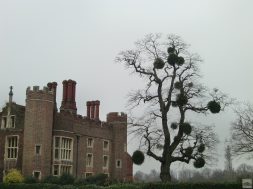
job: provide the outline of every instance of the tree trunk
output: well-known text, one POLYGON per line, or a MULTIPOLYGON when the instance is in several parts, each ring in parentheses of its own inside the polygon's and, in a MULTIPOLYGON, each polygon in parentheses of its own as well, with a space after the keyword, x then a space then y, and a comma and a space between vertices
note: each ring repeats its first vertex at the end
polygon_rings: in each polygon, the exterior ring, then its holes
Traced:
POLYGON ((164 161, 166 162, 161 163, 161 168, 160 177, 163 183, 164 182, 171 182, 170 166, 172 164, 169 162, 164 161))

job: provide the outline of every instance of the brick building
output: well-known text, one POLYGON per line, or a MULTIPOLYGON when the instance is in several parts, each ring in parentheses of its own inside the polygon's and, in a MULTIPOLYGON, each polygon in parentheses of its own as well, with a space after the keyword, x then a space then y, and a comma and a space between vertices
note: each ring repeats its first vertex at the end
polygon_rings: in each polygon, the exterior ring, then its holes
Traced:
POLYGON ((59 176, 63 173, 68 173, 74 176, 83 178, 100 173, 108 174, 112 178, 127 181, 132 180, 132 163, 130 155, 127 152, 127 114, 114 112, 107 114, 107 118, 106 122, 100 121, 99 116, 100 101, 89 101, 86 103, 87 109, 87 116, 77 115, 77 111, 75 99, 76 86, 76 82, 72 80, 64 81, 63 82, 63 94, 60 111, 57 111, 56 96, 57 86, 56 82, 49 83, 41 91, 37 85, 32 88, 28 87, 26 91, 26 106, 19 105, 12 101, 13 95, 12 86, 9 95, 9 101, 0 113, 1 126, 0 133, 0 180, 10 168, 16 168, 21 170, 24 176, 32 176, 42 179, 50 175, 59 176))

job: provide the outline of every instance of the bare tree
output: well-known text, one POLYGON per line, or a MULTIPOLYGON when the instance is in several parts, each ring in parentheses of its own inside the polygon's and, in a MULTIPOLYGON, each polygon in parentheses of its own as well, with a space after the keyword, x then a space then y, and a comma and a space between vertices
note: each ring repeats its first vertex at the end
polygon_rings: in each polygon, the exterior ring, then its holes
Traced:
POLYGON ((245 107, 241 107, 234 111, 236 112, 237 117, 236 121, 232 124, 232 143, 233 141, 232 148, 235 155, 249 155, 252 159, 253 155, 253 105, 251 104, 247 104, 243 106, 245 107))
POLYGON ((213 113, 217 113, 228 104, 227 97, 216 89, 210 93, 199 81, 200 78, 198 65, 201 61, 200 57, 196 54, 192 54, 187 51, 188 45, 182 41, 180 37, 175 35, 169 35, 166 40, 163 40, 161 35, 155 35, 151 34, 136 43, 136 49, 121 52, 115 61, 125 64, 126 67, 130 69, 144 80, 145 85, 144 89, 140 89, 130 94, 129 103, 133 108, 144 105, 147 110, 141 118, 130 117, 130 132, 137 134, 140 137, 141 145, 146 151, 147 155, 153 158, 161 163, 161 167, 160 176, 162 181, 171 181, 170 167, 173 162, 181 162, 188 163, 194 159, 194 166, 198 168, 203 167, 205 163, 205 158, 208 158, 208 151, 213 150, 217 142, 217 138, 211 127, 203 128, 192 127, 190 120, 186 118, 191 116, 190 112, 206 114, 209 110, 213 113))

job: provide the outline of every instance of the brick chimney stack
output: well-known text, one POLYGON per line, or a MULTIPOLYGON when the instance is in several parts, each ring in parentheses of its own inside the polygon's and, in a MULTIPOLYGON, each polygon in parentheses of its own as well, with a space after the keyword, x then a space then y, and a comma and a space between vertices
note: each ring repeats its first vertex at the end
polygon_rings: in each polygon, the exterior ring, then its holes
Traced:
POLYGON ((75 98, 76 88, 76 82, 72 80, 65 80, 62 82, 63 86, 63 97, 61 106, 60 110, 62 111, 66 111, 71 113, 76 114, 77 109, 76 106, 75 98))
POLYGON ((86 104, 87 108, 87 118, 91 119, 90 118, 90 110, 91 102, 89 101, 88 100, 86 104))
POLYGON ((98 100, 94 102, 95 110, 95 115, 94 119, 99 120, 99 112, 100 100, 99 102, 98 100))
POLYGON ((86 106, 87 104, 87 117, 90 119, 99 120, 99 111, 100 101, 96 100, 98 101, 87 101, 86 106))
POLYGON ((54 98, 55 110, 57 110, 56 98, 57 86, 57 82, 49 82, 47 85, 48 89, 51 91, 53 91, 54 98))

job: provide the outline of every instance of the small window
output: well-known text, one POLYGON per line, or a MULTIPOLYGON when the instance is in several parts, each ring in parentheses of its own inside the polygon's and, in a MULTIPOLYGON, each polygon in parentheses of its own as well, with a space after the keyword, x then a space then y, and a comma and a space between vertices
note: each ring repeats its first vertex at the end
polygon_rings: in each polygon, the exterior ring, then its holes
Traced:
POLYGON ((33 174, 34 178, 38 179, 39 181, 41 177, 41 172, 39 171, 33 171, 33 174))
POLYGON ((12 115, 11 118, 11 128, 15 128, 15 115, 12 115))
POLYGON ((94 142, 93 138, 88 138, 87 141, 87 147, 92 148, 93 148, 93 144, 94 142))
POLYGON ((124 152, 127 152, 127 145, 128 144, 124 143, 124 152))
POLYGON ((41 155, 41 145, 35 145, 35 151, 36 155, 41 155))
POLYGON ((85 178, 92 176, 94 174, 91 172, 86 172, 85 174, 85 178))
POLYGON ((103 149, 107 151, 109 150, 109 141, 108 140, 104 140, 103 143, 103 149))
POLYGON ((103 168, 108 168, 109 166, 109 157, 106 155, 104 155, 103 158, 103 168))
POLYGON ((116 168, 122 168, 122 162, 119 158, 117 161, 116 159, 116 168))
POLYGON ((86 167, 93 167, 93 154, 89 153, 88 152, 86 159, 86 167))

